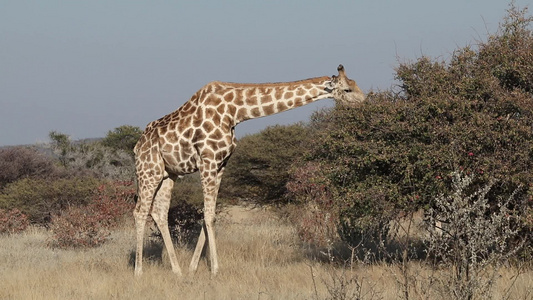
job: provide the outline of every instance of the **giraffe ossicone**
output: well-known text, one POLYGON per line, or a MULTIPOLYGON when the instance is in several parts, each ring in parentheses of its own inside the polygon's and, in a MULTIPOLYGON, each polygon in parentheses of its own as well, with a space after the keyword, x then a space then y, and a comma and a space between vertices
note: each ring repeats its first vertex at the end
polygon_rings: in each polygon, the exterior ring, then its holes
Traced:
POLYGON ((176 179, 183 175, 199 171, 204 195, 204 221, 190 265, 190 271, 196 271, 206 240, 208 245, 211 272, 214 276, 218 271, 218 261, 214 228, 216 201, 223 172, 226 164, 236 146, 234 131, 236 125, 246 120, 274 114, 308 104, 321 99, 332 98, 341 103, 350 104, 363 101, 366 97, 354 80, 347 78, 343 65, 338 66, 338 76, 325 76, 290 82, 255 84, 245 84, 214 81, 206 85, 194 94, 191 99, 175 111, 155 121, 149 123, 134 148, 136 169, 138 199, 134 212, 137 239, 135 267, 135 275, 142 275, 143 240, 147 216, 151 215, 162 235, 174 273, 181 275, 181 271, 170 235, 167 221, 172 188, 176 179))

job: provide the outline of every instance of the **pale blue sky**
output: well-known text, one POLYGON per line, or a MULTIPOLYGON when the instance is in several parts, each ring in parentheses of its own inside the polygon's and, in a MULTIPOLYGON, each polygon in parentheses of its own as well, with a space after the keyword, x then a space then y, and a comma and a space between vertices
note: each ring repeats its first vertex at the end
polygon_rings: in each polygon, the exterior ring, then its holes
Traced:
MULTIPOLYGON (((504 0, 330 1, 148 1, 48 1, 0 0, 0 146, 46 142, 49 131, 53 130, 68 134, 74 139, 104 137, 108 130, 126 124, 144 128, 146 124, 178 108, 196 91, 209 81, 258 82, 288 81, 335 74, 337 65, 341 63, 364 91, 389 88, 393 83, 393 70, 399 61, 413 60, 423 55, 447 59, 455 48, 486 39, 487 32, 495 32, 506 13, 508 2, 504 0)), ((311 105, 277 115, 246 122, 236 128, 238 136, 259 131, 269 125, 308 120, 311 113, 321 107, 333 106, 333 100, 323 100, 311 105)), ((525 7, 530 1, 516 0, 518 7, 525 7)))

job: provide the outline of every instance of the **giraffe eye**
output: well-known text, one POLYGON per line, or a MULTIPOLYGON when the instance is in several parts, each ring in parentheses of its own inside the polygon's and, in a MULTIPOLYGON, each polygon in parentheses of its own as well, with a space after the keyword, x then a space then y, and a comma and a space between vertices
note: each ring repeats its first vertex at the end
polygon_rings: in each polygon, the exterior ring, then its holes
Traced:
POLYGON ((353 91, 350 89, 344 89, 344 92, 348 93, 353 91))

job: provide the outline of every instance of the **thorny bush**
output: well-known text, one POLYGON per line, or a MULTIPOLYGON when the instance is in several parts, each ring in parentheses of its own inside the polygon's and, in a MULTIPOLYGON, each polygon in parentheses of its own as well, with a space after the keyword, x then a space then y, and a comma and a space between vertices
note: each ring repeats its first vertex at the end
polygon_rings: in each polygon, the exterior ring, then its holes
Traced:
MULTIPOLYGON (((486 42, 481 42, 475 47, 469 46, 456 50, 448 61, 435 60, 424 56, 414 62, 402 63, 395 70, 399 85, 391 90, 369 94, 367 101, 353 107, 339 105, 330 111, 315 115, 312 125, 314 132, 310 140, 311 149, 300 166, 305 170, 310 162, 320 166, 326 189, 333 198, 332 215, 337 217, 338 231, 342 239, 353 245, 357 244, 362 235, 383 238, 390 220, 402 214, 432 207, 437 196, 453 192, 453 172, 460 171, 468 175, 476 175, 470 188, 478 189, 492 180, 498 180, 499 184, 486 195, 493 206, 498 197, 508 197, 520 186, 524 187, 513 199, 512 208, 524 204, 523 210, 530 212, 521 220, 530 220, 532 211, 533 153, 533 57, 533 35, 529 25, 533 18, 525 15, 526 10, 518 10, 512 6, 496 34, 490 35, 486 42)), ((531 233, 531 223, 525 222, 522 235, 531 233)), ((309 193, 302 188, 299 195, 291 195, 296 199, 309 193)), ((294 177, 292 183, 299 184, 294 177)))

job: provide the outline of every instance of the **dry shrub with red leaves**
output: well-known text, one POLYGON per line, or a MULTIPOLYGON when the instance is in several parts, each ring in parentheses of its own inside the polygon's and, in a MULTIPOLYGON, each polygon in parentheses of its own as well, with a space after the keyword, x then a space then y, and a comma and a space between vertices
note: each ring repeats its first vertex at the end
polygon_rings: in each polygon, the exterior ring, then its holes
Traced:
POLYGON ((15 208, 10 210, 0 209, 0 234, 10 234, 19 233, 23 231, 28 227, 29 223, 28 217, 23 213, 19 210, 15 208))
POLYGON ((134 200, 135 190, 131 181, 116 181, 103 184, 98 187, 94 194, 92 202, 85 206, 71 207, 65 210, 60 214, 53 217, 51 227, 53 235, 50 245, 55 247, 66 248, 94 247, 100 245, 106 241, 111 229, 117 226, 123 220, 126 215, 130 214, 134 207, 134 200))

